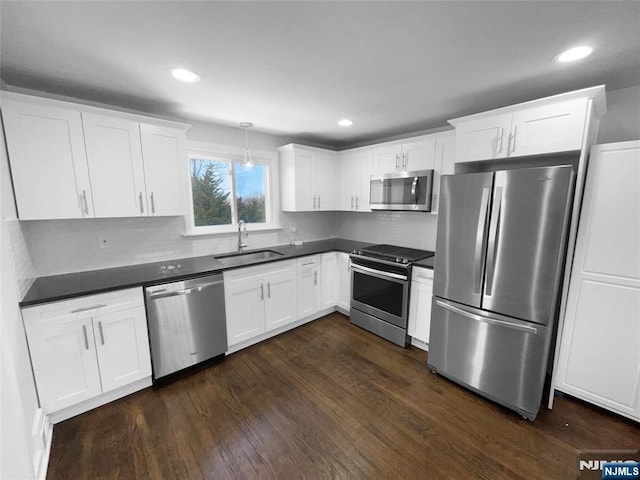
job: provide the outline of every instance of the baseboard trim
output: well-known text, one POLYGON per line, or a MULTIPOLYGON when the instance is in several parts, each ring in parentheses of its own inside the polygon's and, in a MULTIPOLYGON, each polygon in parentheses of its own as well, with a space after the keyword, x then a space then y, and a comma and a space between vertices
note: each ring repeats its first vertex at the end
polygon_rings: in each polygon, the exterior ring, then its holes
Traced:
POLYGON ((411 340, 411 345, 428 352, 429 348, 427 343, 412 337, 411 340))

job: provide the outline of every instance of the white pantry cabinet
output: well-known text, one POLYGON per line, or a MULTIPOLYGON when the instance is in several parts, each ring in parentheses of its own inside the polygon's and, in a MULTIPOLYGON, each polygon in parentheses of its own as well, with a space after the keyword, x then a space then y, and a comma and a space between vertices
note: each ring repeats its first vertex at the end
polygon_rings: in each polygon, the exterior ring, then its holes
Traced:
POLYGON ((187 125, 76 104, 17 94, 2 92, 2 105, 9 156, 20 219, 39 219, 127 217, 154 215, 182 215, 183 210, 180 186, 185 179, 186 146, 185 135, 187 125))
POLYGON ((49 414, 53 413, 145 379, 150 383, 151 367, 145 309, 141 288, 135 288, 23 308, 22 313, 41 407, 49 414))
POLYGON ((640 141, 595 145, 592 149, 580 220, 574 262, 572 268, 564 323, 561 333, 557 368, 554 374, 554 388, 636 420, 640 420, 640 141))
POLYGON ((321 259, 320 255, 314 255, 297 259, 297 274, 298 318, 302 318, 310 316, 316 313, 319 309, 321 295, 320 274, 320 263, 321 259))
POLYGON ((376 145, 374 151, 373 174, 380 174, 397 172, 422 170, 435 168, 435 161, 436 141, 434 136, 428 135, 429 136, 414 137, 411 141, 402 143, 398 142, 394 142, 376 145))
POLYGON ((225 301, 228 343, 229 347, 233 346, 272 330, 293 322, 297 320, 297 273, 295 260, 288 260, 224 272, 225 301))
POLYGON ((591 113, 591 104, 595 104, 596 116, 604 114, 604 87, 601 86, 563 94, 448 121, 456 128, 456 143, 455 148, 456 162, 478 161, 577 150, 582 148, 586 133, 587 118, 591 113))
POLYGON ((19 218, 23 220, 94 217, 92 194, 84 142, 83 127, 80 113, 72 108, 60 105, 28 101, 24 101, 22 97, 2 92, 2 114, 19 218))
POLYGON ((433 270, 421 267, 413 267, 412 272, 409 309, 408 326, 408 335, 412 337, 412 343, 421 348, 426 348, 429 342, 429 337, 431 318, 431 312, 433 285, 433 270))
POLYGON ((370 197, 369 193, 370 185, 370 176, 372 172, 373 152, 373 148, 364 148, 360 149, 345 151, 339 153, 339 166, 338 170, 340 189, 339 209, 343 211, 370 211, 370 197))
POLYGON ((337 209, 336 169, 337 156, 335 152, 292 144, 289 144, 279 148, 280 164, 280 171, 281 207, 283 211, 325 211, 337 209))
POLYGON ((350 310, 351 290, 351 276, 350 259, 349 254, 341 252, 338 253, 339 265, 339 279, 340 291, 337 306, 348 314, 350 310))

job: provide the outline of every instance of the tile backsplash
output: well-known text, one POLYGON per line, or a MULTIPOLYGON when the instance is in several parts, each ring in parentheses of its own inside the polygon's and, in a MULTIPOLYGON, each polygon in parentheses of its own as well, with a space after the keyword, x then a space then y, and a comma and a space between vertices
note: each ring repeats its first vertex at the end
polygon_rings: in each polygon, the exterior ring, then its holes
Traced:
POLYGON ((5 224, 12 253, 14 271, 19 295, 22 299, 32 284, 37 275, 27 244, 23 228, 24 224, 16 219, 4 219, 5 224))

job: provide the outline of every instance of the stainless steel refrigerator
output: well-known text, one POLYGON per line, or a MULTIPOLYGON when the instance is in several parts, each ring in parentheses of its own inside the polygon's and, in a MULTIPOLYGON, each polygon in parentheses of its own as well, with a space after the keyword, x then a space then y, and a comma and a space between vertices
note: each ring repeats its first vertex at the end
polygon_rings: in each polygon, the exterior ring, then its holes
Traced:
POLYGON ((428 365, 434 371, 520 413, 524 417, 534 421, 540 407, 551 342, 558 310, 569 220, 573 197, 574 175, 571 165, 442 176, 440 196, 428 365))

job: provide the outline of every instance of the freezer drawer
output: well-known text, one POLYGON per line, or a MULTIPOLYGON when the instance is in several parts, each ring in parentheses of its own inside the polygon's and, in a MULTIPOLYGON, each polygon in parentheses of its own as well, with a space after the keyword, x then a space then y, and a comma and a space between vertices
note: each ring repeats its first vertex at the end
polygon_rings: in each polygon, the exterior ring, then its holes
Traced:
POLYGON ((536 417, 541 400, 546 369, 548 345, 548 327, 493 314, 434 297, 429 345, 428 364, 431 369, 511 409, 532 420, 536 417))

